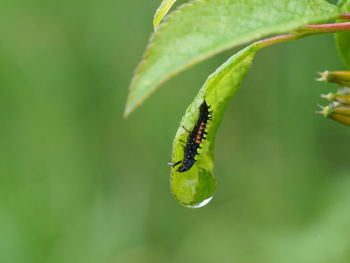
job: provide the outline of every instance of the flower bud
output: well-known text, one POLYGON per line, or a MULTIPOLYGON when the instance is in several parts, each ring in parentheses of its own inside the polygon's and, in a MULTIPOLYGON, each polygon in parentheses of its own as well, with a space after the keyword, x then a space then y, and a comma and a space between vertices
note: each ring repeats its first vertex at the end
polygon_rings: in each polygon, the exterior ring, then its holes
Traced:
POLYGON ((348 106, 342 105, 336 102, 326 106, 320 106, 321 110, 321 111, 315 113, 321 114, 325 117, 332 119, 336 121, 345 125, 350 126, 350 106, 348 106))
POLYGON ((333 108, 333 112, 336 114, 338 114, 350 117, 350 107, 348 106, 342 105, 338 105, 340 106, 337 106, 333 108))
POLYGON ((350 117, 343 115, 337 114, 333 114, 328 118, 330 118, 336 121, 345 125, 350 126, 350 117))
POLYGON ((320 77, 316 79, 317 81, 324 82, 328 82, 337 84, 341 86, 350 86, 350 71, 326 71, 322 72, 319 72, 320 76, 320 77))
POLYGON ((346 105, 350 105, 350 95, 340 95, 336 96, 336 101, 340 102, 341 103, 346 105))
POLYGON ((321 97, 331 102, 336 101, 342 104, 349 105, 350 105, 350 95, 342 95, 334 93, 329 93, 327 94, 322 94, 321 97))

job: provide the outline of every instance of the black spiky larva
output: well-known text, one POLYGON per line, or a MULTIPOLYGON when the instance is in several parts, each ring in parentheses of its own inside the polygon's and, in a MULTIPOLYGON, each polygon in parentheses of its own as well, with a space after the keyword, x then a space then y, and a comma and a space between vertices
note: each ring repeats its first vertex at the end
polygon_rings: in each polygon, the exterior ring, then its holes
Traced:
POLYGON ((205 130, 208 120, 212 120, 212 111, 209 110, 210 106, 208 106, 205 100, 200 107, 199 112, 199 116, 197 122, 192 131, 190 131, 183 127, 189 134, 188 139, 187 137, 187 142, 184 148, 184 156, 183 160, 173 163, 168 164, 174 167, 181 163, 181 166, 176 170, 179 172, 184 172, 190 169, 194 165, 195 161, 195 156, 199 154, 197 149, 201 148, 200 143, 207 138, 203 136, 207 134, 205 130))

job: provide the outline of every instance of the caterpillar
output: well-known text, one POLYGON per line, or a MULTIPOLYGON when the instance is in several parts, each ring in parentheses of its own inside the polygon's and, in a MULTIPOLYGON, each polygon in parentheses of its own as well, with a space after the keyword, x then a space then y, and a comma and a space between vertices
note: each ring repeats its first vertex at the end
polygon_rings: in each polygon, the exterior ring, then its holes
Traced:
POLYGON ((184 172, 190 169, 194 165, 195 161, 195 156, 199 154, 197 150, 201 148, 200 145, 202 141, 207 138, 203 136, 208 134, 205 130, 208 120, 212 120, 212 111, 208 110, 211 108, 207 104, 205 100, 200 107, 199 112, 199 116, 197 122, 192 131, 189 131, 186 127, 182 126, 189 134, 188 139, 187 137, 187 142, 184 148, 184 159, 174 163, 169 163, 170 166, 174 167, 181 163, 181 166, 176 170, 179 172, 184 172))

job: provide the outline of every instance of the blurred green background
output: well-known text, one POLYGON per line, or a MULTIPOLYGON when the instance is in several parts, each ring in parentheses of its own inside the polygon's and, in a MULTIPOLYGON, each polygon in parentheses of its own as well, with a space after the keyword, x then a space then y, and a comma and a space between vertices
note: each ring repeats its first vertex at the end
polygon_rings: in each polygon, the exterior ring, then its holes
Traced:
POLYGON ((170 194, 169 184, 171 143, 183 113, 208 75, 237 50, 226 52, 197 66, 169 81, 126 121, 122 116, 132 72, 140 59, 152 28, 152 16, 160 1, 83 0, 67 1, 32 0, 28 1, 2 0, 0 4, 0 255, 0 263, 63 263, 168 262, 307 263, 350 262, 350 197, 349 128, 315 115, 316 104, 322 102, 318 94, 336 90, 335 86, 315 82, 316 71, 342 69, 331 35, 313 37, 268 48, 259 53, 237 96, 231 104, 218 132, 215 171, 219 187, 213 200, 207 207, 194 210, 181 207, 170 194))

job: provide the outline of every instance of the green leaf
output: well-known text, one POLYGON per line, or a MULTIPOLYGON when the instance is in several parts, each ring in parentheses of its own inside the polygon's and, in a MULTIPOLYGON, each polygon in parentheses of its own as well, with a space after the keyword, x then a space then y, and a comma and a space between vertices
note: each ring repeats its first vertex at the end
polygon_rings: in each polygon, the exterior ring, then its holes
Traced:
POLYGON ((337 5, 340 7, 341 7, 349 0, 339 0, 337 5))
POLYGON ((336 17, 340 14, 338 8, 322 0, 203 0, 196 0, 183 5, 169 16, 165 22, 161 24, 151 38, 143 59, 136 70, 132 81, 125 111, 126 116, 139 105, 162 83, 183 70, 217 53, 270 34, 290 32, 299 28, 306 24, 322 22, 336 17))
MULTIPOLYGON (((350 67, 350 32, 342 32, 344 33, 339 33, 335 34, 336 42, 338 51, 345 64, 349 69, 350 67)), ((339 2, 339 6, 343 12, 350 12, 350 0, 344 0, 339 2)), ((344 22, 347 20, 338 20, 338 22, 344 22)))
POLYGON ((212 120, 209 119, 206 131, 208 133, 207 138, 202 141, 201 145, 202 149, 199 149, 199 154, 195 156, 196 161, 192 167, 186 172, 177 172, 178 166, 171 168, 171 190, 176 199, 182 204, 189 207, 201 207, 211 200, 216 187, 216 181, 213 172, 213 156, 216 133, 224 112, 229 102, 236 93, 242 79, 250 67, 254 56, 259 47, 258 43, 254 43, 230 58, 209 77, 188 109, 182 119, 174 140, 173 147, 172 162, 174 163, 184 158, 184 142, 187 142, 188 133, 182 126, 189 130, 193 129, 199 118, 199 110, 200 106, 205 100, 212 111, 212 120))
POLYGON ((163 0, 161 4, 157 10, 154 16, 153 23, 154 29, 156 32, 156 29, 164 17, 168 12, 172 6, 176 1, 177 0, 163 0))

